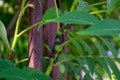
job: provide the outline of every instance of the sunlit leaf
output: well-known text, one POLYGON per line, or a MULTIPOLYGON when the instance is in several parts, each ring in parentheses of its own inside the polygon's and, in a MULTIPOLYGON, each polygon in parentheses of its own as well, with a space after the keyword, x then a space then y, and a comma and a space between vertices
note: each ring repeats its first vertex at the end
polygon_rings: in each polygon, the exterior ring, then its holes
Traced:
POLYGON ((6 47, 10 49, 10 47, 7 37, 6 30, 4 25, 0 20, 0 37, 4 43, 5 43, 6 47))

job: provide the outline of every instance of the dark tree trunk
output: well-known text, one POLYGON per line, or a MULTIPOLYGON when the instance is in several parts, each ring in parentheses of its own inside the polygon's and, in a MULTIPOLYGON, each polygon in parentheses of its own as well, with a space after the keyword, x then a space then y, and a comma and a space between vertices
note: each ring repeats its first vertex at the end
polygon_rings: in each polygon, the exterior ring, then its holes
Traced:
MULTIPOLYGON (((44 40, 45 44, 47 44, 51 50, 52 50, 52 49, 54 45, 54 43, 56 39, 55 39, 57 31, 57 24, 55 23, 49 23, 51 24, 44 25, 44 40)), ((59 69, 57 65, 56 67, 54 67, 52 72, 51 75, 52 79, 53 77, 53 80, 58 80, 59 73, 59 69)), ((45 11, 49 8, 54 6, 54 0, 44 0, 45 2, 44 11, 45 11)), ((48 51, 49 50, 45 50, 45 51, 44 55, 48 57, 52 56, 53 53, 48 51)), ((47 67, 49 64, 49 59, 47 62, 47 67)))
MULTIPOLYGON (((41 27, 39 31, 37 27, 36 27, 34 28, 33 29, 29 31, 29 67, 35 68, 39 70, 42 70, 42 29, 41 27)), ((30 8, 29 11, 29 24, 31 25, 41 20, 42 16, 42 6, 41 1, 43 0, 29 0, 34 4, 34 8, 30 8)))

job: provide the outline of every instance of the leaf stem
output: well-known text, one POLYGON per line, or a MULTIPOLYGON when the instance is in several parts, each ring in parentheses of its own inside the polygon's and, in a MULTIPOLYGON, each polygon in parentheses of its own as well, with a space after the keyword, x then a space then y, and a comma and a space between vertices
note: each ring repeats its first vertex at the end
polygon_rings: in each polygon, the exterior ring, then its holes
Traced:
POLYGON ((60 45, 60 48, 62 48, 70 43, 75 41, 76 40, 82 39, 89 36, 90 35, 82 35, 84 36, 80 35, 82 36, 78 36, 66 41, 60 45))
POLYGON ((95 6, 102 5, 102 4, 106 4, 108 2, 104 1, 103 2, 99 2, 91 5, 95 6))
POLYGON ((70 11, 71 12, 75 10, 77 6, 78 2, 78 0, 74 0, 71 8, 70 11))
POLYGON ((58 53, 61 51, 59 51, 55 54, 54 58, 52 58, 50 59, 50 63, 45 73, 45 74, 49 76, 54 66, 54 63, 57 57, 58 57, 58 53))
POLYGON ((22 3, 20 14, 18 16, 18 20, 17 20, 15 32, 13 41, 12 45, 11 50, 14 50, 18 37, 17 36, 18 31, 21 19, 25 10, 24 5, 25 7, 26 0, 23 0, 22 3))
POLYGON ((41 20, 40 22, 38 22, 32 25, 21 32, 17 35, 19 37, 25 33, 26 32, 35 27, 39 25, 41 27, 43 25, 41 20))
MULTIPOLYGON (((59 18, 59 16, 57 4, 56 0, 54 0, 54 3, 56 11, 57 18, 59 18)), ((57 26, 57 31, 60 30, 60 23, 58 21, 57 26)))
POLYGON ((56 59, 59 53, 62 49, 63 47, 72 42, 79 39, 85 38, 86 36, 89 37, 86 35, 82 36, 78 36, 69 40, 65 42, 58 46, 60 47, 58 49, 60 50, 57 50, 57 52, 55 56, 55 57, 50 59, 50 63, 45 73, 46 75, 50 75, 51 72, 54 66, 54 62, 56 59))
POLYGON ((103 13, 107 11, 105 10, 100 10, 98 11, 90 12, 90 14, 94 14, 103 13))

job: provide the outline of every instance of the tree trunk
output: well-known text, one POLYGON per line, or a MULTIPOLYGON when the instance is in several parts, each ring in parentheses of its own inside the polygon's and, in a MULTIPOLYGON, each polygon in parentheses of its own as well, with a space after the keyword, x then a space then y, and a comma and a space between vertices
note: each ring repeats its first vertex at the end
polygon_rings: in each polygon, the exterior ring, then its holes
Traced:
MULTIPOLYGON (((39 70, 42 70, 42 29, 41 27, 39 31, 37 27, 34 28, 29 31, 29 67, 35 68, 39 70)), ((42 16, 42 6, 41 1, 43 0, 29 0, 34 4, 34 8, 30 8, 29 11, 29 24, 31 25, 41 20, 42 16)))
MULTIPOLYGON (((44 25, 44 40, 45 44, 47 44, 51 50, 52 50, 52 49, 54 45, 54 43, 56 39, 55 39, 57 31, 57 24, 55 23, 50 23, 46 25, 44 25)), ((53 77, 53 80, 58 80, 59 73, 59 69, 57 65, 56 67, 54 67, 52 72, 51 75, 52 79, 53 77)), ((54 6, 54 0, 44 0, 45 2, 44 11, 45 11, 49 8, 54 6)), ((49 50, 45 50, 45 51, 44 55, 48 57, 51 57, 53 53, 48 51, 49 50)), ((46 65, 48 66, 49 65, 49 61, 48 59, 46 65)))

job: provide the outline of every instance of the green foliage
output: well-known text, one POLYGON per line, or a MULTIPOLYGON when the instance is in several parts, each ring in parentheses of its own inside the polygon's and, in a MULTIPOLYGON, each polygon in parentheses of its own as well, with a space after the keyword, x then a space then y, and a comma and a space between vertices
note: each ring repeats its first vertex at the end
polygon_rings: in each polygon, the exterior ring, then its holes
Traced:
POLYGON ((1 59, 0 62, 0 71, 2 69, 15 68, 15 66, 11 61, 7 60, 5 60, 1 59))
POLYGON ((85 12, 75 11, 73 12, 66 12, 62 14, 59 18, 54 20, 56 22, 66 23, 69 24, 78 24, 91 25, 95 24, 98 20, 99 21, 96 17, 85 12))
POLYGON ((107 12, 109 13, 116 9, 117 8, 119 8, 120 6, 120 0, 107 0, 107 12))
POLYGON ((34 80, 32 79, 37 80, 52 80, 50 78, 41 72, 35 69, 29 68, 25 67, 27 68, 20 69, 16 67, 15 66, 11 61, 4 60, 0 60, 0 79, 4 78, 8 80, 34 80))
MULTIPOLYGON (((44 23, 48 23, 52 21, 50 20, 57 18, 56 10, 55 7, 52 7, 48 9, 45 13, 42 20, 43 22, 44 23)), ((61 13, 59 9, 59 11, 59 16, 61 13)))
POLYGON ((108 36, 115 34, 119 34, 120 32, 119 25, 120 27, 120 21, 119 20, 105 19, 106 20, 102 20, 97 22, 92 26, 88 28, 82 32, 78 32, 77 34, 82 35, 95 35, 108 36))
POLYGON ((7 37, 6 30, 4 25, 0 20, 0 37, 5 44, 8 49, 10 49, 10 47, 7 37))
MULTIPOLYGON (((63 23, 64 25, 68 24, 72 24, 74 31, 68 31, 67 34, 68 40, 60 45, 60 47, 62 47, 67 46, 67 50, 62 52, 63 53, 69 53, 60 55, 59 61, 55 64, 54 63, 57 57, 55 55, 55 58, 50 60, 50 67, 48 66, 47 70, 51 70, 52 70, 54 65, 58 65, 60 64, 61 76, 60 74, 59 80, 63 80, 64 78, 63 74, 67 75, 68 79, 69 80, 97 80, 104 80, 105 78, 106 77, 110 79, 110 80, 114 79, 119 80, 120 78, 120 71, 118 67, 120 62, 120 60, 118 56, 119 55, 117 49, 118 49, 117 45, 113 45, 112 43, 115 42, 112 36, 115 35, 119 37, 120 31, 119 26, 120 28, 120 21, 115 19, 110 19, 113 17, 111 16, 107 16, 107 14, 112 12, 119 8, 120 4, 120 0, 107 0, 107 4, 106 6, 106 2, 97 2, 93 4, 89 4, 83 0, 79 0, 78 2, 78 6, 72 6, 76 9, 73 12, 65 11, 62 14, 60 10, 58 10, 59 16, 59 18, 56 13, 56 9, 53 7, 47 10, 43 16, 42 21, 39 22, 23 30, 21 34, 17 34, 16 35, 14 40, 15 44, 13 46, 13 50, 17 41, 18 36, 20 37, 21 35, 22 34, 29 30, 38 25, 43 26, 43 24, 45 24, 53 22, 63 23), (111 56, 107 55, 107 50, 109 50, 112 54, 111 56), (107 9, 106 8, 102 8, 103 4, 107 9), (83 71, 84 75, 81 73, 79 73, 83 71), (60 62, 61 63, 63 64, 61 66, 60 62), (103 12, 107 12, 107 13, 103 13, 103 12), (102 12, 101 9, 103 10, 102 12), (100 18, 101 20, 98 19, 100 18)), ((4 78, 8 80, 51 80, 48 75, 49 75, 50 71, 49 71, 47 75, 35 69, 25 67, 25 68, 20 69, 15 66, 11 61, 4 60, 0 60, 0 78, 4 78)), ((5 28, 2 22, 0 20, 0 37, 4 42, 9 49, 10 47, 7 37, 5 28)), ((19 16, 20 18, 21 19, 26 9, 29 5, 27 6, 26 7, 24 2, 22 7, 24 8, 24 9, 19 16)), ((46 57, 43 61, 44 72, 46 69, 46 64, 47 60, 46 57)), ((24 53, 24 50, 20 49, 18 50, 21 50, 21 53, 24 53)), ((16 26, 19 26, 21 20, 19 20, 19 24, 16 26)), ((21 41, 20 43, 18 39, 19 46, 22 42, 21 41)), ((62 49, 60 48, 58 52, 59 53, 62 49)), ((18 28, 17 28, 16 32, 17 31, 16 33, 18 33, 18 28)), ((20 46, 17 47, 20 48, 20 46)))

